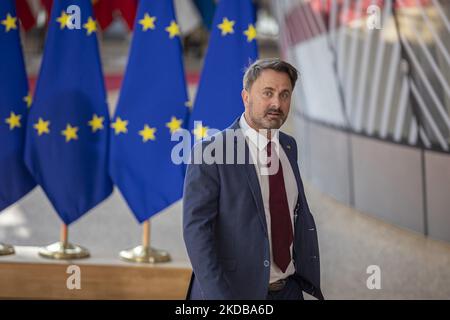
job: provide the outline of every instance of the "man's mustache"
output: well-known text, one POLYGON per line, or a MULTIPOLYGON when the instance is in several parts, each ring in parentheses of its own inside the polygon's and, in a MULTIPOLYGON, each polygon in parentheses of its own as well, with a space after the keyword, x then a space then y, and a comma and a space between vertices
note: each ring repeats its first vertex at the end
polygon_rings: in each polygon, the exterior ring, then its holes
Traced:
POLYGON ((284 114, 281 110, 273 108, 269 108, 266 112, 265 115, 268 115, 270 113, 279 115, 284 116, 284 114))

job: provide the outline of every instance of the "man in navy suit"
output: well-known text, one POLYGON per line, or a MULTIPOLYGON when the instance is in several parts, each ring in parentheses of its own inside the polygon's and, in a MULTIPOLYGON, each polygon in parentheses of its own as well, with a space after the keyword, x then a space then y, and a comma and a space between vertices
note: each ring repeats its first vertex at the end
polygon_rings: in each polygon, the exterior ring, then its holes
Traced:
POLYGON ((249 67, 244 75, 242 95, 245 111, 229 128, 197 144, 193 148, 184 183, 183 212, 183 231, 184 239, 193 270, 188 292, 188 299, 303 299, 303 290, 321 300, 319 250, 315 223, 308 206, 297 162, 297 146, 294 138, 278 130, 286 120, 289 112, 292 94, 298 75, 294 66, 276 58, 258 60, 249 67))

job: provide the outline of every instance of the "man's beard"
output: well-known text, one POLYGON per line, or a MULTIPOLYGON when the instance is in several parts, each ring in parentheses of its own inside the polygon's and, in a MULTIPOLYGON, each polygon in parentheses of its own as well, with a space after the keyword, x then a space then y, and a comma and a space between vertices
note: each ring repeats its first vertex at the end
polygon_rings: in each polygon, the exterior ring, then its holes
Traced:
MULTIPOLYGON (((284 123, 286 119, 286 117, 283 112, 279 109, 278 110, 274 108, 268 108, 265 112, 263 117, 259 118, 255 117, 251 111, 250 113, 251 119, 253 123, 254 123, 259 127, 263 129, 279 129, 284 123), (278 115, 278 117, 274 119, 269 119, 270 115, 268 114, 274 114, 278 115)), ((254 110, 253 108, 253 104, 249 103, 250 110, 254 110)))

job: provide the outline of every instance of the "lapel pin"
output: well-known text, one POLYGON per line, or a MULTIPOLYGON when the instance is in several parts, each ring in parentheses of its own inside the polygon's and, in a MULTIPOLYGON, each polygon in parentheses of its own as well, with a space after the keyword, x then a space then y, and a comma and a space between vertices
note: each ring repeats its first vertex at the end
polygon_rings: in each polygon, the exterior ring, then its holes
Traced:
POLYGON ((286 147, 289 151, 291 148, 291 146, 290 145, 286 145, 286 147))

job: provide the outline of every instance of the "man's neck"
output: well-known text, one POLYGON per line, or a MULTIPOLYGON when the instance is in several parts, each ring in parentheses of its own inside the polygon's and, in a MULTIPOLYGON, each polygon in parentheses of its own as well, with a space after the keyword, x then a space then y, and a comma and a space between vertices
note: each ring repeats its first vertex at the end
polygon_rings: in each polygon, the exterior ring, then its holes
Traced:
POLYGON ((249 116, 248 118, 245 112, 244 115, 245 120, 249 126, 260 134, 261 134, 261 130, 265 131, 266 135, 266 138, 269 140, 271 140, 271 129, 259 128, 253 123, 254 122, 249 121, 249 116))

